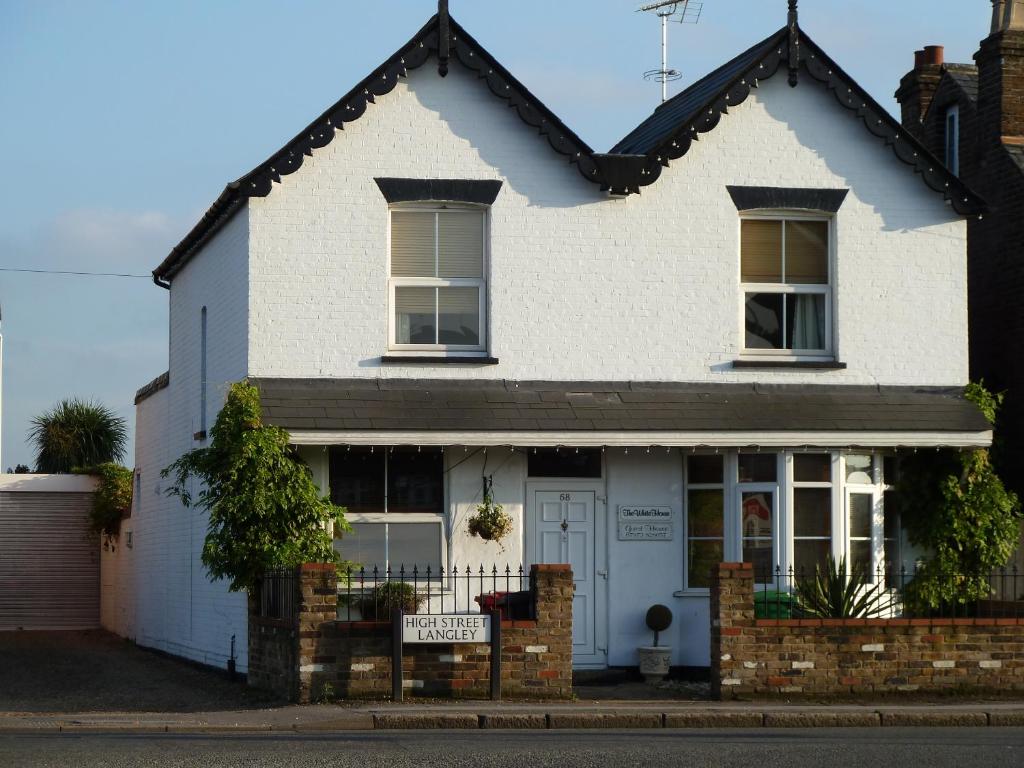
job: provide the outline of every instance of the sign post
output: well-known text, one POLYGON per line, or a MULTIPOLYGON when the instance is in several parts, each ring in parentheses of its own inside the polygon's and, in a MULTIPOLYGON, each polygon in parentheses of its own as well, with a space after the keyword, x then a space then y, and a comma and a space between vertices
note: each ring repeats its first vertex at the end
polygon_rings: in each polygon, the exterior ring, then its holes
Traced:
POLYGON ((498 702, 501 698, 501 615, 499 611, 492 611, 490 615, 491 623, 490 672, 490 699, 498 702))
POLYGON ((404 613, 401 607, 396 607, 392 613, 393 634, 392 657, 392 701, 402 703, 403 695, 402 659, 403 649, 403 625, 404 613))

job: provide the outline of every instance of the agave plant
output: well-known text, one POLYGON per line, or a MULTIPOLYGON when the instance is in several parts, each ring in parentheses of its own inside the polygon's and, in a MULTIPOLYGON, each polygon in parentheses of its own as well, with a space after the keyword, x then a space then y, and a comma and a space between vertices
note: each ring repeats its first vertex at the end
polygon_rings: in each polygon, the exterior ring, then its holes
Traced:
POLYGON ((848 574, 845 557, 841 557, 838 562, 828 555, 824 569, 816 565, 814 579, 797 580, 796 593, 800 613, 806 616, 822 618, 872 618, 887 613, 893 606, 893 601, 884 585, 869 583, 867 572, 858 570, 848 574))

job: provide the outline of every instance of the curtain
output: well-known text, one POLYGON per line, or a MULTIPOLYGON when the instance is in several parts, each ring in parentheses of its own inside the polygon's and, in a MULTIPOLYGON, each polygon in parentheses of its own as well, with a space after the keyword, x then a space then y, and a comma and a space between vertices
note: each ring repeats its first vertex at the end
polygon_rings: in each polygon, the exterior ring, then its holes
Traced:
POLYGON ((795 309, 793 317, 792 340, 792 349, 801 350, 825 349, 824 297, 819 294, 798 294, 787 297, 791 301, 795 301, 795 309))

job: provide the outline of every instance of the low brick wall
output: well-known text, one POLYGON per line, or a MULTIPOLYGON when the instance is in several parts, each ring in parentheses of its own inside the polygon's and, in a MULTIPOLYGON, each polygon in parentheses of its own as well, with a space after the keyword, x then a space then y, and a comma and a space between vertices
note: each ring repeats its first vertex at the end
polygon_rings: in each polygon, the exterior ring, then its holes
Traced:
MULTIPOLYGON (((308 564, 298 571, 298 614, 290 621, 263 619, 250 612, 249 630, 249 684, 272 691, 291 700, 305 703, 331 697, 383 699, 391 695, 391 622, 337 621, 337 578, 333 565, 308 564)), ((502 621, 502 695, 511 698, 548 699, 570 698, 572 691, 572 573, 566 565, 533 565, 530 576, 536 601, 535 620, 502 621)), ((403 647, 403 679, 406 692, 411 695, 487 698, 490 691, 490 645, 448 644, 408 644, 403 647)))
POLYGON ((715 698, 728 699, 750 694, 837 695, 901 692, 997 692, 1024 691, 1024 619, 754 619, 754 575, 751 563, 723 563, 713 572, 710 590, 712 691, 715 698))

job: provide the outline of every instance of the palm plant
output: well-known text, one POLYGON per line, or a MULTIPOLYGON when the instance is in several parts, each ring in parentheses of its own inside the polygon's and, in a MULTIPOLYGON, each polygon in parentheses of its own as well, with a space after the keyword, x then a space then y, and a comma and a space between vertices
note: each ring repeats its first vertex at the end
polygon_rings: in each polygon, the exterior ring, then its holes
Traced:
POLYGON ((845 557, 841 557, 838 562, 828 555, 824 570, 816 565, 814 578, 809 580, 798 580, 796 586, 798 609, 802 615, 821 618, 870 618, 880 616, 892 608, 893 602, 886 588, 880 584, 870 585, 867 572, 860 569, 848 574, 845 557))
POLYGON ((36 450, 36 470, 42 473, 68 473, 77 468, 86 468, 109 462, 117 462, 124 456, 127 439, 127 422, 104 405, 91 401, 83 401, 76 398, 61 401, 52 409, 32 419, 28 435, 36 450))

